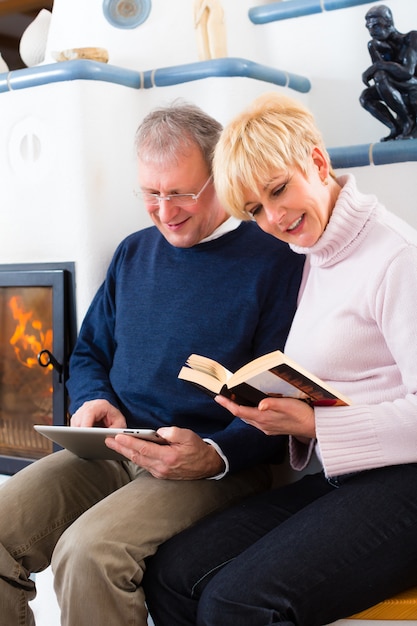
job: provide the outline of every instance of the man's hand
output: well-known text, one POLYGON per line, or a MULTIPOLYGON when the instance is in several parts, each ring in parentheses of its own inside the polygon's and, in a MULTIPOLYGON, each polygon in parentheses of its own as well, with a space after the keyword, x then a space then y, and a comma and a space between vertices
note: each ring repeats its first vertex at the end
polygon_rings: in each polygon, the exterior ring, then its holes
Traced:
POLYGON ((95 426, 119 428, 126 428, 126 420, 120 411, 106 400, 99 399, 86 402, 75 412, 71 418, 70 425, 77 427, 90 427, 95 426))
POLYGON ((127 457, 127 458, 148 471, 156 478, 175 480, 191 480, 211 477, 221 473, 225 469, 223 461, 213 446, 205 442, 191 430, 174 427, 163 427, 157 431, 165 440, 169 441, 170 445, 161 445, 131 437, 127 435, 118 435, 114 438, 106 438, 106 445, 127 457))

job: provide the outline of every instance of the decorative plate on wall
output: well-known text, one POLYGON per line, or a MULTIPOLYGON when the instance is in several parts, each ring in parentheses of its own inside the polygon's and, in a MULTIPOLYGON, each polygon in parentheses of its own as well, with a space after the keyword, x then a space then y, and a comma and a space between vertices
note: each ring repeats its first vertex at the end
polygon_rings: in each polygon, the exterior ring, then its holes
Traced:
POLYGON ((144 22, 148 18, 151 8, 151 0, 103 0, 103 12, 108 22, 113 26, 124 29, 131 29, 135 28, 144 22))

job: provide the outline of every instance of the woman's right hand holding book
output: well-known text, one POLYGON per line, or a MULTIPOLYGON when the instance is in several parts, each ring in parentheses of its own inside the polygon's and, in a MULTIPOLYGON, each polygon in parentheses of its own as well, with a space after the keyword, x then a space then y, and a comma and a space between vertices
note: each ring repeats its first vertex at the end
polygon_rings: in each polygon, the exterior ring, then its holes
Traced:
POLYGON ((231 412, 234 416, 259 429, 267 435, 292 435, 298 438, 316 438, 315 423, 315 416, 313 407, 308 403, 302 400, 291 398, 277 398, 269 397, 262 400, 256 408, 240 405, 223 396, 220 395, 215 397, 216 402, 231 412))

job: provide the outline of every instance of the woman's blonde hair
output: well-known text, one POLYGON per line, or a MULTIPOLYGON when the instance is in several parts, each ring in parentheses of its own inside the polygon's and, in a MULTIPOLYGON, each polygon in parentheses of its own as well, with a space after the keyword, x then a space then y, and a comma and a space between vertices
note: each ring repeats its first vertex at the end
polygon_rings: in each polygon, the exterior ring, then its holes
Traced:
MULTIPOLYGON (((288 97, 274 93, 267 93, 259 97, 247 108, 233 119, 223 130, 215 150, 213 165, 214 180, 218 196, 225 208, 233 215, 241 219, 249 219, 250 215, 244 210, 244 194, 247 189, 255 192, 260 184, 265 185, 269 183, 274 171, 286 171, 290 168, 297 167, 306 175, 309 167, 313 148, 319 147, 330 162, 321 134, 317 127, 312 113, 299 102, 288 97)), ((331 167, 330 174, 334 176, 331 167)))

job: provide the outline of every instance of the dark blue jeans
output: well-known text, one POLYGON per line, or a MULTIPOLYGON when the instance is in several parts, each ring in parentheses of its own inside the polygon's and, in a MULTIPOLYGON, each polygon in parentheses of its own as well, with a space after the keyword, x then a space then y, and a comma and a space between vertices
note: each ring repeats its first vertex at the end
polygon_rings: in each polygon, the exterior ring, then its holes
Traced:
POLYGON ((238 505, 208 517, 164 544, 149 561, 145 581, 147 603, 156 626, 261 626, 278 624, 304 626, 320 626, 351 615, 417 583, 417 463, 372 470, 341 478, 337 486, 331 485, 321 473, 307 476, 297 482, 248 499, 238 505))

